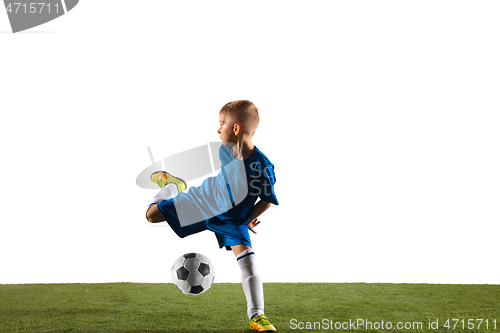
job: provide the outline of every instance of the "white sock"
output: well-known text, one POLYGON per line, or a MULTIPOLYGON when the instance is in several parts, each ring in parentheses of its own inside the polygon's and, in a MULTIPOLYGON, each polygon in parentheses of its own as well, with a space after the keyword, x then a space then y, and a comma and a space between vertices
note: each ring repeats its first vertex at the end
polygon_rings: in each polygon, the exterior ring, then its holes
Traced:
POLYGON ((237 261, 240 267, 241 271, 242 286, 247 300, 247 312, 249 319, 264 314, 264 300, 262 279, 259 274, 256 266, 255 255, 252 249, 247 249, 239 254, 237 257, 237 261))
POLYGON ((152 202, 149 206, 153 205, 165 200, 170 199, 176 196, 177 196, 178 192, 177 186, 173 183, 169 183, 159 191, 157 195, 153 198, 152 202))

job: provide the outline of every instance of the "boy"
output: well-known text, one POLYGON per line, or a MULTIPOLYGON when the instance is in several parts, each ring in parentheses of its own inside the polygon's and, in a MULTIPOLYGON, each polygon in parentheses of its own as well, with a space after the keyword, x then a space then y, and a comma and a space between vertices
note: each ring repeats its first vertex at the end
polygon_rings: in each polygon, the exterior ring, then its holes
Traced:
POLYGON ((151 179, 162 188, 153 200, 146 213, 147 220, 152 223, 167 221, 178 236, 183 237, 208 229, 215 233, 220 248, 225 247, 233 252, 241 270, 242 284, 247 301, 247 311, 251 329, 261 332, 276 332, 276 328, 270 323, 264 314, 264 304, 262 280, 257 270, 254 253, 252 249, 248 229, 255 233, 254 228, 261 222, 256 219, 273 204, 279 205, 274 190, 275 177, 274 166, 262 152, 252 144, 252 138, 259 124, 258 110, 252 102, 245 100, 240 100, 225 104, 219 112, 220 127, 218 133, 223 143, 219 150, 222 167, 218 176, 207 178, 200 186, 183 193, 186 188, 185 181, 162 171, 153 173, 151 179))

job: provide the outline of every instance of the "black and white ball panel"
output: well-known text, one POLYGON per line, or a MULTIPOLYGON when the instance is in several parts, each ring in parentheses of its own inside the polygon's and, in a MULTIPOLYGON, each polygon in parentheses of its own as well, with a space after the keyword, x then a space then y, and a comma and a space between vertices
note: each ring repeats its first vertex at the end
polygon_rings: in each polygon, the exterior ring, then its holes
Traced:
POLYGON ((215 272, 212 264, 206 256, 198 253, 188 253, 175 260, 171 273, 172 281, 180 291, 186 294, 195 295, 199 294, 209 289, 213 283, 215 272))

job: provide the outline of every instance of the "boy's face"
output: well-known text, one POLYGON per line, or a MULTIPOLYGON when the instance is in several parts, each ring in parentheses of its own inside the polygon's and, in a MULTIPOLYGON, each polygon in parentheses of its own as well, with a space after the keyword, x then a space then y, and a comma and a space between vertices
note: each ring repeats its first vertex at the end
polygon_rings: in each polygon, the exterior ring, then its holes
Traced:
POLYGON ((219 134, 222 141, 225 146, 226 144, 227 143, 236 143, 236 136, 233 131, 233 128, 234 124, 230 121, 230 117, 225 113, 227 112, 222 112, 224 113, 219 114, 219 120, 220 126, 217 133, 219 134))

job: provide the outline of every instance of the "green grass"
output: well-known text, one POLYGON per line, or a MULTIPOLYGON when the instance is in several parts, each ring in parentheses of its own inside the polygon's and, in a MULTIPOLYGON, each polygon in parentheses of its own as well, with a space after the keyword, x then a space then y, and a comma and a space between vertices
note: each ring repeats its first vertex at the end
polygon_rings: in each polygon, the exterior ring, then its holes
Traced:
MULTIPOLYGON (((104 284, 56 284, 0 285, 0 332, 204 332, 250 332, 246 316, 246 301, 240 284, 214 284, 210 290, 198 296, 183 295, 171 284, 108 283, 104 284)), ((355 283, 351 284, 315 283, 269 283, 264 286, 266 302, 266 314, 280 332, 496 332, 500 332, 500 285, 443 285, 421 284, 371 284, 355 283), (422 329, 399 330, 395 329, 367 329, 363 326, 358 329, 340 328, 292 329, 291 319, 304 323, 330 321, 340 323, 365 319, 372 322, 422 322, 422 329), (447 318, 465 319, 466 329, 461 329, 461 321, 455 329, 444 329, 443 324, 447 318), (489 319, 489 331, 484 322, 478 331, 476 320, 474 330, 467 329, 467 319, 489 319), (439 330, 428 330, 429 318, 432 322, 439 318, 439 330), (491 325, 496 318, 497 324, 496 331, 491 325)))

